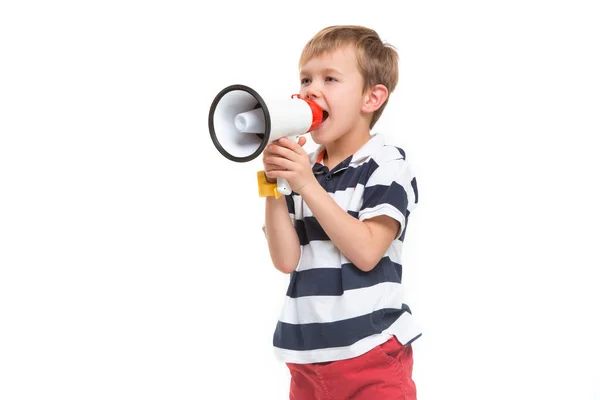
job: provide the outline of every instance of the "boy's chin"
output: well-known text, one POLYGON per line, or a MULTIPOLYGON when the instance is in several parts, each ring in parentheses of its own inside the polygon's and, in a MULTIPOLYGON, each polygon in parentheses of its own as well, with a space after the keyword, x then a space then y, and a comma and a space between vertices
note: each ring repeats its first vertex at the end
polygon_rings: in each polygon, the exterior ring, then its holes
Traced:
POLYGON ((334 134, 329 129, 319 126, 318 128, 310 132, 313 142, 319 145, 326 145, 332 143, 336 139, 334 134))
POLYGON ((319 129, 316 129, 312 131, 311 130, 310 134, 313 141, 315 143, 318 145, 323 145, 327 144, 326 138, 323 134, 319 129))

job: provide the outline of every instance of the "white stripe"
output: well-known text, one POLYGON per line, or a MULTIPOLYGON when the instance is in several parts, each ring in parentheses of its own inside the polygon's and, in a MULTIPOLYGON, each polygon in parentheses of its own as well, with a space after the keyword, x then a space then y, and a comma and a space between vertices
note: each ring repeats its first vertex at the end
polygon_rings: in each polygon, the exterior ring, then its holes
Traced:
POLYGON ((419 327, 416 323, 412 314, 405 312, 386 330, 392 334, 396 336, 403 345, 407 343, 412 340, 421 333, 419 327))
POLYGON ((402 257, 401 259, 403 248, 403 242, 398 240, 394 240, 391 245, 387 250, 384 256, 388 256, 392 262, 402 265, 402 257))
MULTIPOLYGON (((333 242, 328 240, 324 241, 315 240, 306 245, 301 246, 302 254, 298 267, 298 271, 307 270, 317 268, 331 268, 340 269, 343 264, 351 263, 337 248, 333 242)), ((401 258, 403 247, 403 242, 395 240, 386 251, 382 258, 386 256, 392 261, 398 264, 403 263, 401 258)))
POLYGON ((395 160, 403 160, 404 158, 401 152, 395 146, 391 145, 386 145, 374 151, 371 157, 377 164, 381 165, 381 164, 395 160))
POLYGON ((383 333, 367 337, 356 342, 349 346, 300 351, 295 350, 291 350, 275 347, 274 348, 276 358, 280 361, 300 364, 322 362, 333 361, 357 357, 367 352, 388 340, 391 336, 388 332, 383 333))
POLYGON ((296 218, 296 219, 300 220, 305 218, 305 214, 303 209, 303 205, 304 203, 302 198, 298 195, 293 195, 292 198, 294 202, 294 207, 296 218))
POLYGON ((303 253, 298 267, 298 271, 306 270, 316 268, 333 268, 340 269, 342 264, 350 262, 349 260, 341 254, 333 242, 328 240, 312 240, 309 244, 302 246, 303 253))
POLYGON ((402 284, 395 282, 385 282, 370 287, 347 290, 340 296, 309 296, 297 298, 286 297, 285 303, 279 319, 283 323, 296 324, 323 323, 334 322, 372 313, 374 311, 386 308, 392 308, 401 309, 403 304, 404 292, 402 284))
POLYGON ((402 185, 406 190, 405 184, 411 181, 410 171, 408 167, 408 164, 405 160, 401 159, 399 160, 392 160, 380 165, 369 178, 366 186, 369 187, 377 185, 382 185, 389 186, 393 180, 402 185))
POLYGON ((349 211, 358 212, 362 206, 363 203, 364 185, 358 183, 353 193, 353 197, 348 201, 346 210, 347 209, 349 211))
POLYGON ((362 203, 362 199, 364 191, 364 185, 357 184, 357 186, 348 188, 344 190, 340 190, 329 194, 339 206, 345 210, 350 211, 358 212, 362 203))
MULTIPOLYGON (((328 192, 328 194, 343 210, 358 212, 362 204, 364 189, 363 185, 358 184, 355 188, 351 187, 344 190, 340 190, 333 193, 328 192)), ((294 195, 293 197, 295 210, 297 219, 303 219, 307 217, 313 217, 314 215, 308 206, 305 204, 300 196, 294 195)))

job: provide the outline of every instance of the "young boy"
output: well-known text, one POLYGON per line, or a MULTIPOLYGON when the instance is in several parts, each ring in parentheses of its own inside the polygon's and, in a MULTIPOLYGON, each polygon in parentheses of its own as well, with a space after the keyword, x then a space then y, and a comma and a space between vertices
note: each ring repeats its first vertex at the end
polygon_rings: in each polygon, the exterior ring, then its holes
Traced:
POLYGON ((286 363, 291 373, 290 399, 353 399, 357 400, 416 399, 416 389, 412 377, 412 342, 421 335, 413 322, 411 312, 403 297, 401 254, 409 215, 418 203, 417 185, 402 149, 386 144, 380 134, 371 135, 370 131, 382 113, 398 80, 398 56, 393 47, 383 43, 375 31, 359 26, 332 26, 319 31, 306 45, 300 57, 300 96, 320 104, 326 118, 310 135, 319 148, 309 156, 303 149, 306 139, 302 136, 298 142, 283 138, 270 144, 263 153, 265 174, 270 183, 284 177, 294 191, 288 196, 266 198, 265 232, 272 261, 278 270, 291 275, 285 302, 274 335, 276 357, 286 363))

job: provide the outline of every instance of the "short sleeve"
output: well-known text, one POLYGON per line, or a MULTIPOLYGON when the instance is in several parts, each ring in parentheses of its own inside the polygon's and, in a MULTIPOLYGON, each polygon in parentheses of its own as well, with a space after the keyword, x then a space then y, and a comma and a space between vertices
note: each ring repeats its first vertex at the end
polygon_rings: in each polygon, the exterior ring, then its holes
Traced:
POLYGON ((410 213, 416 206, 418 202, 418 194, 416 178, 413 174, 407 161, 399 158, 386 161, 377 167, 367 180, 364 189, 362 205, 359 210, 358 217, 361 221, 383 215, 388 216, 396 220, 400 223, 400 228, 395 238, 396 240, 400 237, 406 226, 410 213))

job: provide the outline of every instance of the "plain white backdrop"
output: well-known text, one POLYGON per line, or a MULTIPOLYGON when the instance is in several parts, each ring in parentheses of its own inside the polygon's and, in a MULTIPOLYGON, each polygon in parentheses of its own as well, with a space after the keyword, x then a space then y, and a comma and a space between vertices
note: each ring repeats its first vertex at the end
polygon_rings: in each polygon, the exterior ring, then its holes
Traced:
POLYGON ((270 344, 289 278, 272 268, 261 229, 264 199, 257 197, 255 173, 263 167, 259 159, 243 164, 231 163, 217 152, 210 139, 207 125, 210 102, 223 87, 239 82, 283 97, 298 92, 297 60, 305 42, 321 28, 335 24, 362 24, 373 28, 400 53, 400 82, 376 128, 405 149, 419 181, 420 205, 411 216, 403 258, 408 301, 425 334, 414 345, 414 375, 420 400, 600 399, 599 257, 598 252, 600 214, 598 139, 600 132, 600 15, 595 1, 407 1, 391 2, 144 1, 5 1, 0 6, 0 399, 287 399, 289 380, 287 368, 275 360, 270 344))

